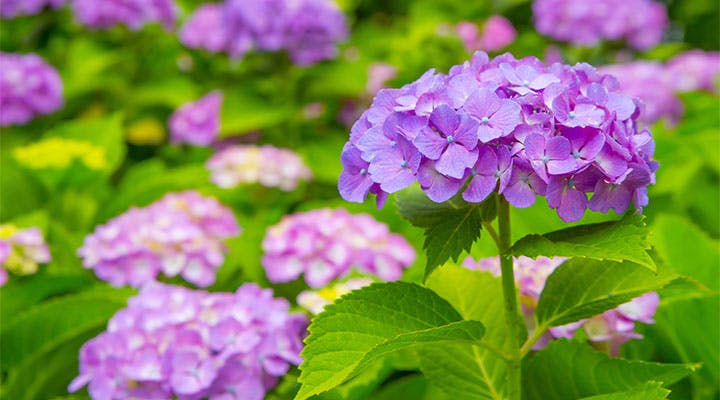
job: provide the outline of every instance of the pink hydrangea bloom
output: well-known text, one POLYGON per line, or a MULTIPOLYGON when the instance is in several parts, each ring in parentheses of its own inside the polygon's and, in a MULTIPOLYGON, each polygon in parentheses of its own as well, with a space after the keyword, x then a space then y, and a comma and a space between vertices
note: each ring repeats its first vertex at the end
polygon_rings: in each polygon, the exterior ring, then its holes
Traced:
POLYGON ((720 76, 720 52, 707 52, 700 50, 692 50, 682 53, 669 60, 666 65, 668 75, 672 78, 671 81, 676 92, 685 92, 703 90, 710 92, 717 92, 718 79, 720 76))
POLYGON ((201 146, 206 146, 212 144, 218 137, 220 129, 220 112, 223 100, 223 95, 221 91, 213 91, 196 101, 187 103, 183 105, 174 112, 169 119, 170 137, 170 141, 175 144, 184 143, 201 146))
POLYGON ((456 25, 456 32, 460 38, 468 52, 473 52, 479 50, 483 50, 489 52, 493 52, 501 50, 510 44, 515 40, 517 34, 513 26, 509 20, 500 15, 493 15, 486 20, 481 32, 475 24, 467 21, 462 21, 456 25))
POLYGON ((270 282, 285 282, 297 279, 302 273, 309 286, 316 288, 321 287, 333 280, 346 275, 355 267, 363 272, 373 274, 384 280, 392 281, 400 278, 404 269, 414 261, 416 255, 412 246, 400 235, 391 233, 386 225, 377 221, 369 214, 351 214, 343 209, 320 209, 286 216, 277 224, 269 227, 261 246, 265 253, 261 260, 270 282))
POLYGON ((258 183, 263 186, 270 187, 277 187, 284 191, 290 191, 295 189, 300 181, 306 181, 312 179, 312 173, 300 156, 288 149, 277 148, 270 145, 257 146, 253 145, 236 145, 222 149, 208 160, 206 166, 211 172, 211 180, 221 188, 234 188, 241 184, 258 183))
POLYGON ((63 85, 59 75, 55 69, 36 54, 17 54, 0 52, 0 126, 19 125, 25 124, 37 116, 51 113, 59 109, 63 103, 63 85))
POLYGON ((227 399, 262 400, 268 390, 275 386, 279 377, 286 373, 291 365, 298 365, 301 361, 300 354, 308 320, 303 314, 289 314, 290 305, 286 300, 273 297, 272 289, 262 289, 253 283, 246 283, 234 293, 212 293, 156 283, 149 283, 143 287, 138 295, 129 299, 127 307, 117 312, 108 322, 107 330, 84 344, 80 351, 80 375, 69 384, 68 391, 75 392, 87 384, 90 396, 95 399, 209 399, 227 399))
MULTIPOLYGON (((642 338, 640 334, 635 331, 635 323, 640 322, 648 324, 654 323, 652 318, 655 313, 659 303, 659 295, 653 292, 645 294, 604 313, 593 317, 568 324, 551 328, 535 345, 533 349, 537 350, 546 346, 548 342, 555 338, 572 338, 578 329, 584 330, 589 340, 597 343, 602 342, 607 344, 610 355, 617 355, 620 345, 631 339, 642 338)), ((522 256, 514 259, 514 269, 516 285, 518 286, 523 314, 531 329, 535 329, 533 315, 546 281, 555 269, 567 259, 562 257, 539 257, 535 259, 522 256)), ((501 274, 499 257, 484 258, 477 261, 469 257, 463 261, 462 265, 469 269, 489 272, 497 276, 501 274)))
POLYGON ((214 282, 216 270, 223 264, 226 250, 224 239, 238 235, 240 231, 232 211, 211 197, 205 197, 194 191, 171 193, 144 208, 132 208, 125 213, 96 228, 92 234, 86 237, 78 252, 86 268, 93 269, 98 277, 116 286, 128 285, 139 286, 156 279, 161 272, 168 277, 181 276, 189 282, 202 287, 208 286, 214 282))

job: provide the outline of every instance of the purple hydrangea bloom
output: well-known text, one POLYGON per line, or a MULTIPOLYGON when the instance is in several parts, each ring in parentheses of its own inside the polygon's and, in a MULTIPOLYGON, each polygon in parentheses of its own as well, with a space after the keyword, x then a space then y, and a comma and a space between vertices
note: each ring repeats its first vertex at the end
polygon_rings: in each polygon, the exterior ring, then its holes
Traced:
POLYGON ((321 287, 333 280, 349 273, 353 267, 389 281, 399 279, 404 268, 408 267, 415 260, 415 250, 401 235, 391 233, 386 225, 379 222, 367 214, 351 214, 342 209, 319 209, 285 216, 279 223, 268 228, 262 247, 265 253, 261 261, 271 282, 285 282, 294 280, 304 273, 305 281, 312 287, 321 287))
POLYGON ((12 224, 0 224, 0 286, 4 285, 8 278, 8 271, 18 275, 25 275, 37 273, 40 264, 51 262, 51 254, 40 230, 36 227, 26 228, 19 228, 12 224))
POLYGON ((173 0, 71 0, 73 12, 79 23, 92 29, 108 29, 118 25, 125 25, 134 30, 139 29, 146 24, 159 21, 167 30, 174 28, 176 19, 177 7, 173 0))
MULTIPOLYGON (((561 326, 553 327, 536 343, 533 349, 538 350, 546 346, 548 342, 555 338, 572 338, 578 329, 584 330, 589 340, 593 342, 606 342, 610 355, 617 355, 620 345, 631 339, 643 338, 640 334, 635 331, 635 322, 641 322, 647 324, 655 323, 652 318, 659 304, 659 297, 657 293, 651 292, 643 295, 599 315, 561 326)), ((523 315, 530 328, 534 330, 534 321, 533 314, 547 279, 558 266, 563 263, 566 259, 562 257, 539 257, 535 259, 522 256, 514 259, 515 280, 519 290, 523 315)), ((501 275, 500 257, 483 258, 477 261, 468 256, 462 263, 464 267, 474 270, 487 271, 497 276, 501 275)))
POLYGON ((0 126, 19 125, 25 124, 37 116, 51 113, 59 109, 63 103, 63 84, 57 71, 36 54, 17 54, 0 52, 0 126))
POLYGON ((617 77, 620 91, 626 95, 639 99, 643 102, 638 119, 648 125, 662 118, 666 118, 672 123, 678 122, 684 112, 682 104, 675 94, 674 83, 677 77, 669 75, 666 68, 662 63, 654 61, 635 61, 630 63, 604 66, 600 68, 601 72, 617 77))
POLYGON ((707 52, 700 50, 691 50, 680 54, 669 60, 666 65, 668 75, 672 77, 671 82, 674 86, 675 91, 680 92, 685 92, 703 90, 710 92, 717 92, 718 88, 718 78, 720 78, 720 52, 707 52))
POLYGON ((337 43, 347 38, 347 27, 344 15, 332 0, 258 0, 251 2, 243 0, 226 0, 222 3, 213 3, 200 6, 191 16, 180 31, 180 41, 188 47, 204 49, 213 52, 226 52, 237 59, 252 50, 264 52, 286 50, 293 62, 300 65, 308 65, 337 56, 337 43))
POLYGON ((233 188, 241 184, 258 183, 266 187, 277 187, 284 191, 293 191, 301 180, 306 181, 312 179, 312 173, 299 155, 288 149, 277 148, 270 145, 259 146, 245 145, 234 145, 221 150, 209 159, 205 166, 211 171, 211 180, 221 188, 233 188))
POLYGON ((0 17, 7 19, 13 18, 19 16, 34 15, 40 13, 44 8, 49 7, 57 8, 61 6, 65 3, 65 0, 0 0, 0 17))
POLYGON ((220 129, 220 112, 223 100, 223 95, 221 91, 213 91, 196 101, 187 103, 183 105, 174 112, 169 119, 170 137, 171 142, 176 144, 185 143, 201 146, 207 146, 213 143, 217 139, 220 129))
POLYGON ((202 287, 208 286, 214 282, 216 270, 223 264, 226 250, 223 240, 238 235, 240 231, 232 211, 211 197, 204 197, 193 190, 179 193, 171 193, 144 208, 132 208, 125 213, 96 228, 94 232, 85 238, 83 245, 78 251, 86 268, 93 269, 98 277, 116 286, 128 285, 139 286, 156 279, 161 272, 168 277, 181 276, 189 282, 202 287))
POLYGON ((290 305, 286 300, 273 297, 272 289, 262 289, 253 283, 246 283, 234 293, 211 293, 152 282, 144 286, 138 295, 129 299, 127 307, 117 312, 108 322, 107 330, 84 344, 80 351, 80 375, 70 383, 68 390, 74 392, 87 385, 90 396, 95 399, 164 399, 168 398, 195 399, 205 398, 221 400, 229 399, 262 400, 267 391, 275 386, 279 377, 285 374, 291 365, 298 365, 301 361, 300 354, 308 320, 303 314, 289 314, 290 305))
POLYGON ((547 196, 549 206, 565 221, 575 221, 583 216, 586 209, 622 212, 633 204, 638 211, 647 204, 646 187, 653 182, 658 164, 652 160, 654 143, 649 132, 638 129, 638 101, 618 91, 621 86, 615 78, 601 73, 588 64, 546 66, 533 56, 518 60, 508 53, 491 60, 484 52, 477 52, 469 62, 453 67, 447 75, 430 70, 416 81, 399 89, 385 89, 378 92, 372 104, 352 127, 350 138, 341 155, 343 169, 338 185, 341 196, 348 201, 363 202, 369 193, 377 194, 382 204, 388 194, 402 189, 417 181, 430 199, 439 203, 452 198, 468 183, 461 196, 468 202, 481 202, 495 190, 515 207, 528 207, 534 203, 537 195, 547 196))
POLYGON ((535 0, 532 5, 536 29, 541 33, 558 40, 586 46, 596 45, 600 40, 625 40, 634 48, 642 50, 653 47, 661 41, 668 22, 667 12, 663 4, 650 0, 598 0, 594 1, 576 0, 535 0))

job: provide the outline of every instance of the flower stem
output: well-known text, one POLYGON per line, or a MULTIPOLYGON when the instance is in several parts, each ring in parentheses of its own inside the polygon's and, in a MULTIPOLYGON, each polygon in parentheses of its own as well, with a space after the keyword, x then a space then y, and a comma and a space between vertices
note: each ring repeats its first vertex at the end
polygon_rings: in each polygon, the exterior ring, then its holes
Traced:
POLYGON ((502 285, 503 291, 506 326, 512 351, 512 356, 507 362, 507 395, 510 400, 521 400, 521 366, 520 345, 519 341, 520 333, 520 321, 518 307, 517 294, 515 285, 512 256, 507 252, 511 245, 509 204, 505 199, 500 197, 498 201, 498 212, 499 244, 498 248, 500 253, 502 285))

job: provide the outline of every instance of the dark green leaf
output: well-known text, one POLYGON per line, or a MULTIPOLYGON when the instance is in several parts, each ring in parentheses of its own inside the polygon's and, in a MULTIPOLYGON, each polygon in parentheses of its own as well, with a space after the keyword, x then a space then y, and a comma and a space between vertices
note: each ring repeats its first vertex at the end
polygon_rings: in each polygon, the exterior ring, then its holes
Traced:
POLYGON ((649 381, 661 382, 666 386, 683 378, 696 369, 695 365, 681 364, 664 364, 611 358, 606 354, 593 350, 589 345, 574 341, 558 340, 551 343, 527 362, 524 369, 524 400, 556 400, 577 399, 588 396, 625 391, 643 387, 649 381))
POLYGON ((480 204, 469 204, 456 197, 443 203, 436 203, 428 199, 423 192, 416 190, 408 190, 397 195, 397 204, 400 214, 414 225, 425 229, 425 235, 424 248, 427 254, 427 262, 425 272, 426 278, 436 268, 451 259, 457 261, 458 256, 464 251, 469 252, 474 242, 481 236, 482 220, 480 210, 480 204))
POLYGON ((299 380, 302 386, 296 398, 302 400, 336 387, 383 357, 398 351, 436 343, 473 342, 480 340, 484 330, 482 324, 476 321, 463 321, 460 315, 444 300, 430 290, 411 283, 395 283, 375 284, 346 295, 314 319, 309 329, 310 334, 302 354, 304 361, 300 368, 302 372, 299 380))
POLYGON ((527 256, 531 257, 546 256, 580 257, 599 260, 623 261, 627 260, 644 266, 654 271, 656 267, 655 263, 647 251, 651 248, 648 240, 648 230, 645 225, 643 216, 636 214, 630 214, 618 221, 590 224, 568 228, 542 235, 532 234, 524 237, 515 243, 509 251, 514 256, 527 256))

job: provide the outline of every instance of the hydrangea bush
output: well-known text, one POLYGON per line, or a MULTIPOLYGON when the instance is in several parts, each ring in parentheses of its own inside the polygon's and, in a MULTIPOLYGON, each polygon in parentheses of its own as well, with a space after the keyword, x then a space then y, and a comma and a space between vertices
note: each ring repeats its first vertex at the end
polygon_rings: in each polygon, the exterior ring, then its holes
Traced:
POLYGON ((490 61, 486 53, 477 52, 471 61, 451 69, 448 75, 429 71, 416 81, 401 88, 380 91, 371 106, 354 126, 349 141, 342 153, 343 173, 340 178, 339 189, 342 196, 349 201, 362 202, 369 192, 377 193, 380 203, 387 194, 406 188, 417 180, 430 199, 441 203, 461 191, 465 202, 482 202, 495 190, 514 206, 523 208, 534 204, 537 195, 546 197, 549 205, 566 222, 579 220, 587 208, 594 211, 623 213, 632 203, 638 211, 647 204, 647 186, 653 182, 657 165, 652 159, 654 148, 652 135, 637 126, 638 107, 633 99, 618 92, 618 82, 614 77, 600 73, 590 65, 580 64, 573 67, 556 64, 546 68, 538 59, 530 57, 518 60, 507 53, 490 61))
POLYGON ((49 114, 59 109, 63 104, 63 84, 56 70, 36 54, 17 54, 0 52, 0 106, 3 110, 0 114, 0 126, 17 125, 25 124, 40 115, 49 114))
POLYGON ((279 223, 268 228, 262 247, 265 252, 262 262, 270 282, 285 282, 293 280, 302 275, 309 286, 316 288, 322 287, 334 279, 347 275, 354 266, 362 271, 390 281, 399 279, 404 269, 411 265, 415 258, 415 251, 402 235, 391 233, 386 225, 375 220, 372 216, 365 214, 352 214, 342 209, 319 209, 303 213, 299 213, 284 217, 279 223))
POLYGON ((8 279, 8 271, 18 275, 26 275, 38 272, 39 264, 44 264, 51 261, 51 254, 40 230, 36 227, 26 228, 19 228, 12 224, 0 224, 0 286, 4 285, 8 279))
POLYGON ((86 268, 92 269, 99 278, 117 286, 125 285, 140 286, 155 279, 161 273, 168 277, 182 276, 186 280, 198 286, 204 287, 214 283, 216 271, 222 264, 227 250, 223 240, 240 234, 240 229, 231 210, 223 206, 215 198, 205 197, 194 191, 171 193, 148 206, 141 208, 134 208, 98 227, 91 235, 87 236, 78 252, 86 268))
POLYGON ((286 300, 273 297, 273 292, 251 283, 243 285, 233 293, 211 293, 156 283, 151 283, 143 287, 138 295, 129 299, 127 308, 121 309, 108 321, 107 330, 84 344, 80 352, 80 375, 68 386, 71 393, 86 385, 91 396, 96 399, 133 398, 137 399, 182 398, 193 398, 262 400, 267 391, 276 385, 278 379, 288 371, 289 365, 298 365, 301 342, 307 321, 302 314, 289 313, 289 304, 286 300))

